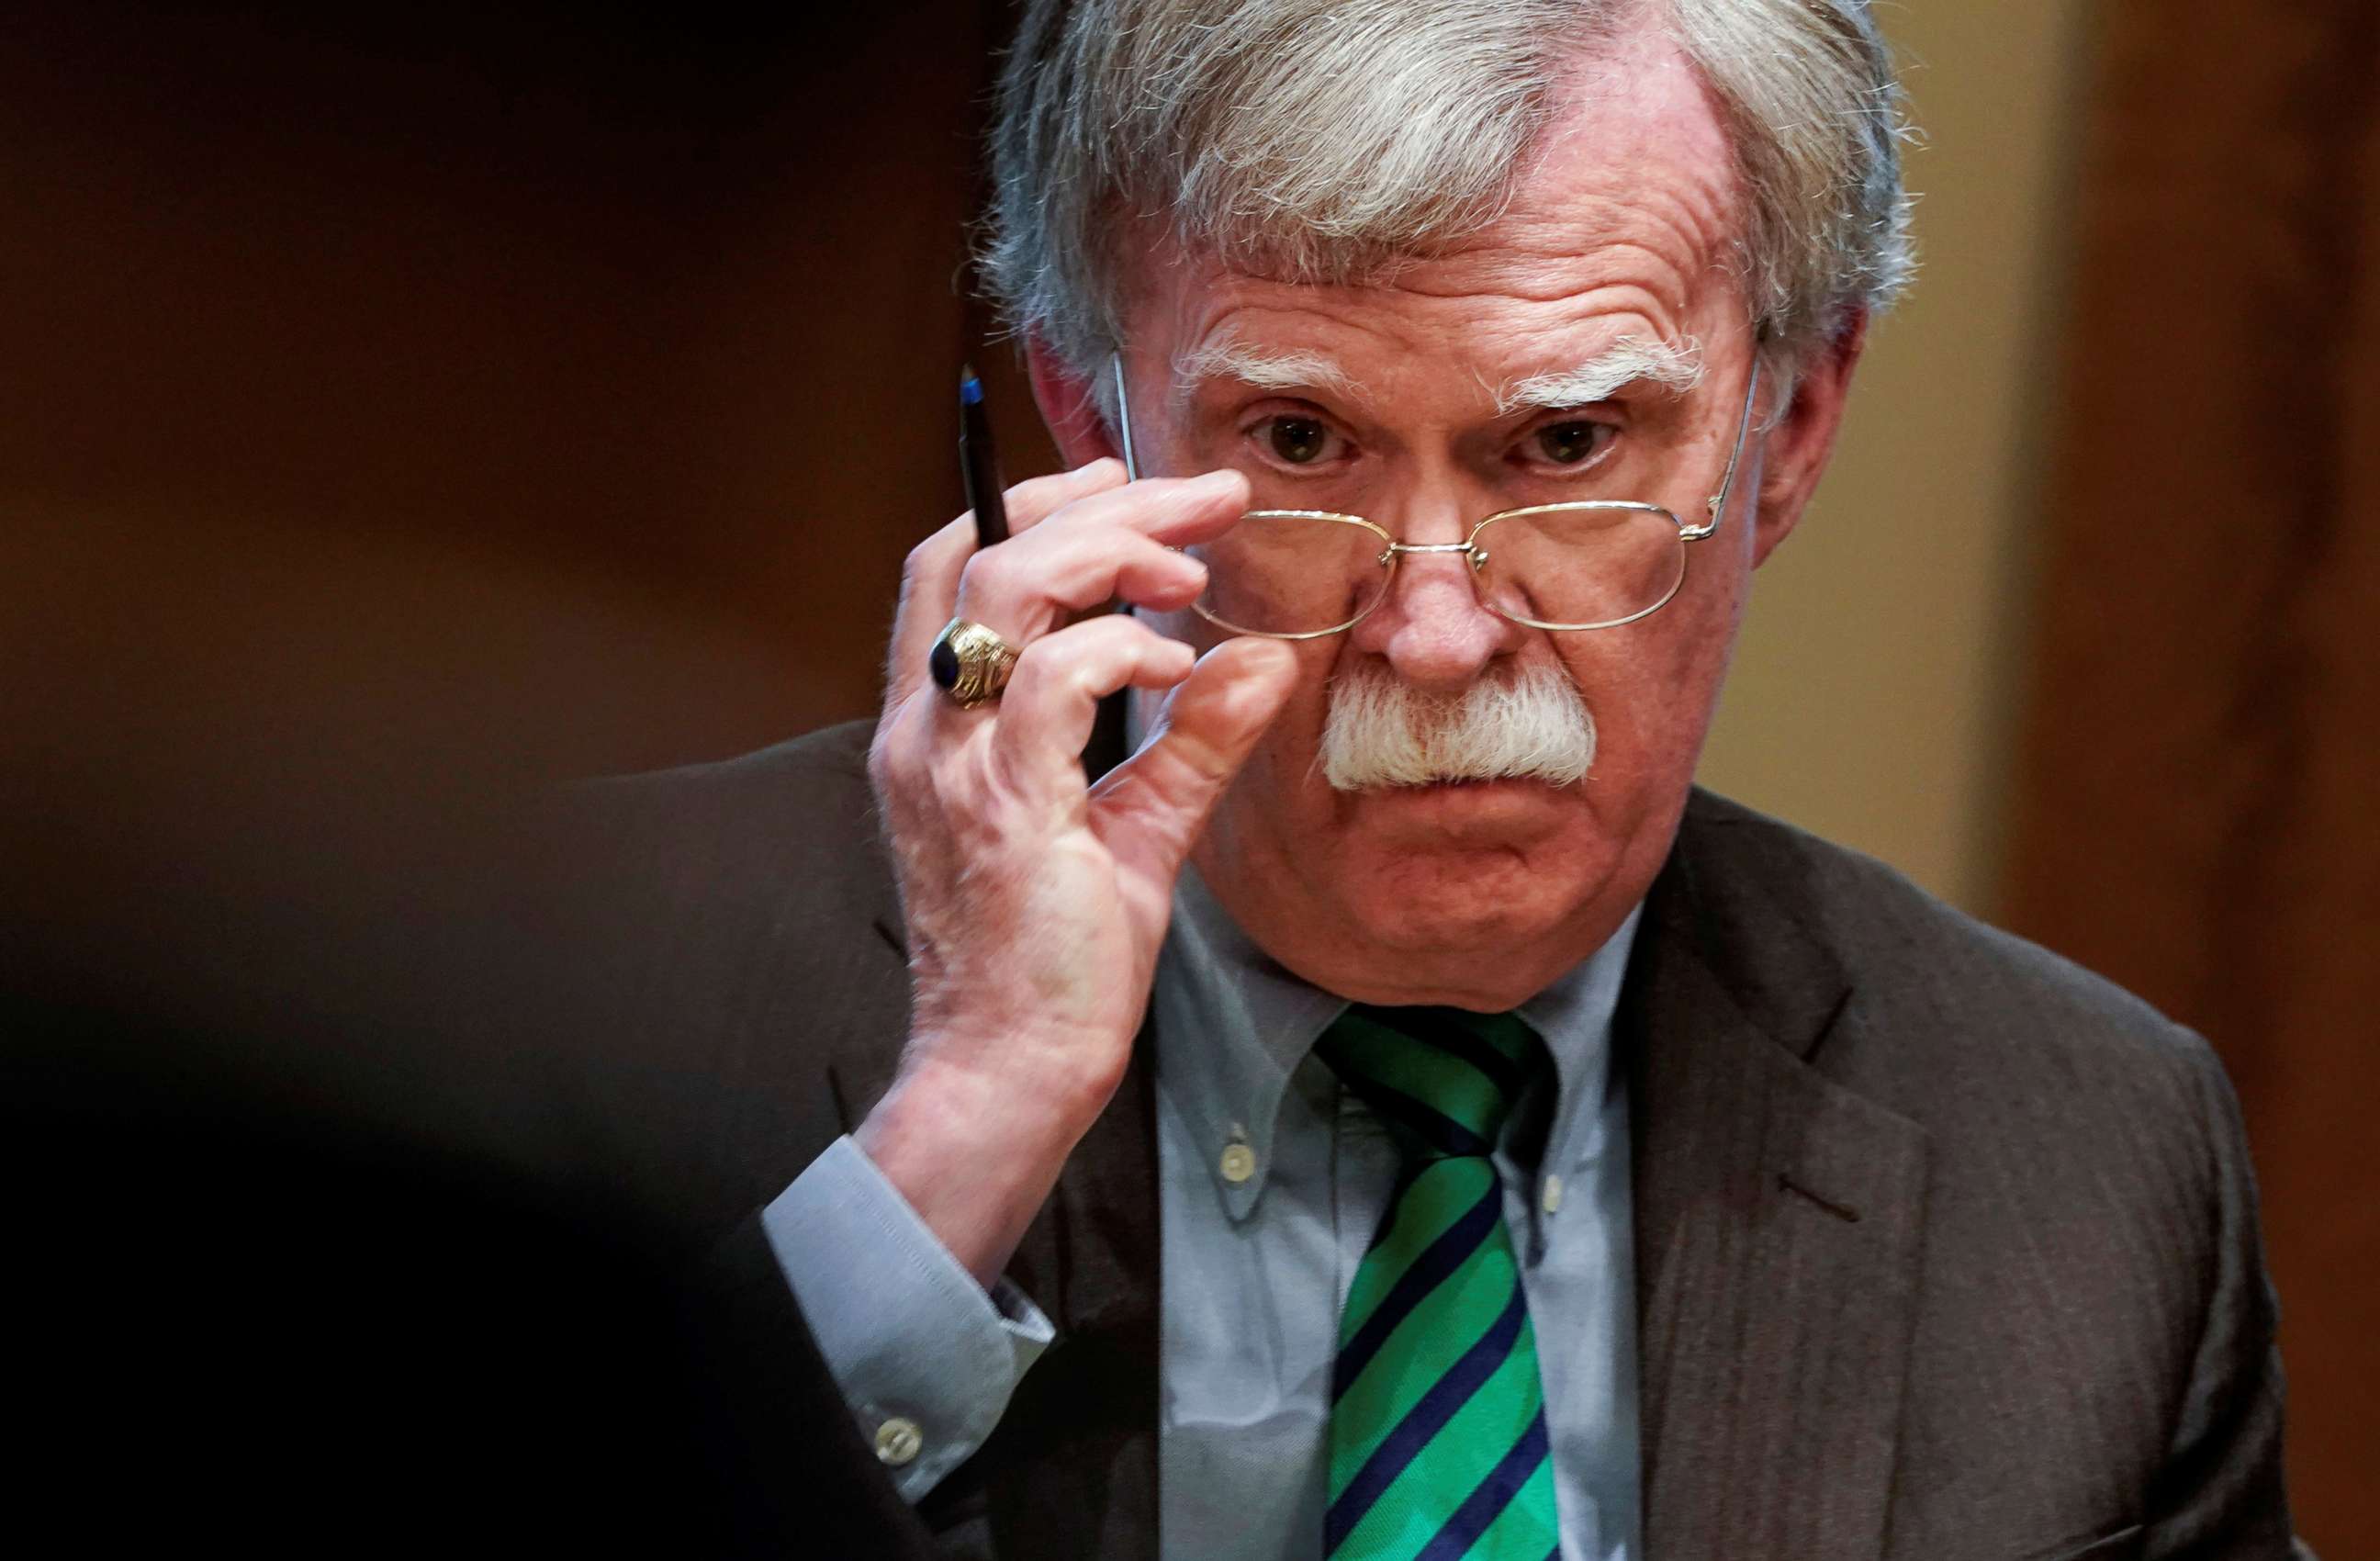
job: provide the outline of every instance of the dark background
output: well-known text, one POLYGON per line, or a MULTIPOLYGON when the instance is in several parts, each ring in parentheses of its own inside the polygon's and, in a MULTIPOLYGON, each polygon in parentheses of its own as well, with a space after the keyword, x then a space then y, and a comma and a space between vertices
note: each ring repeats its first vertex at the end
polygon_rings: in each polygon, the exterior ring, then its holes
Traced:
MULTIPOLYGON (((451 911, 504 853, 506 805, 565 777, 725 756, 869 708, 900 556, 959 507, 951 386, 965 357, 989 373, 1012 477, 1050 464, 1013 365, 969 299, 964 236, 1001 0, 715 7, 18 6, 0 28, 0 974, 41 1013, 101 1014, 237 1064, 296 1117, 379 1122, 470 1075, 443 1053, 472 950, 451 911)), ((2085 62, 2090 136, 2071 152, 2075 211, 2057 260, 2073 298, 2026 702, 1999 898, 2013 925, 2112 974, 2211 1035, 2240 1083, 2261 1167, 2295 1398, 2291 1461, 2302 1527, 2330 1555, 2380 1552, 2374 1328, 2380 1196, 2369 1151, 2380 943, 2380 704, 2371 625, 2380 614, 2380 25, 2358 0, 2288 0, 2243 19, 2213 4, 2105 0, 2085 62)), ((138 1061, 172 1076, 184 1053, 159 1047, 138 1061)))

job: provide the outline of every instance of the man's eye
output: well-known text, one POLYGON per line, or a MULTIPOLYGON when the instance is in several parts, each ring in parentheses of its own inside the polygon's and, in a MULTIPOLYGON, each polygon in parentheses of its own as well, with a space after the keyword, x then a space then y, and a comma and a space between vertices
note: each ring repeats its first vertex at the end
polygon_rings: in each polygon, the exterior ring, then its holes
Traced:
POLYGON ((1578 465, 1597 453, 1600 425, 1587 420, 1572 420, 1547 425, 1536 430, 1535 439, 1540 454, 1547 460, 1557 465, 1578 465))
POLYGON ((1267 433, 1273 454, 1283 462, 1293 465, 1310 464, 1319 459, 1326 451, 1328 437, 1324 425, 1317 418, 1282 416, 1269 419, 1267 433))

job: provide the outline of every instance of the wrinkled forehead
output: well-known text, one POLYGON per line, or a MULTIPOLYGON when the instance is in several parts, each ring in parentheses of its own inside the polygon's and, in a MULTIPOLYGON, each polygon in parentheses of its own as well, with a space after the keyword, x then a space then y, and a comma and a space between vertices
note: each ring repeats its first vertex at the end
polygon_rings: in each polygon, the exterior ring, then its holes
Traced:
POLYGON ((1499 213, 1480 228, 1420 253, 1350 256, 1342 274, 1320 277, 1286 272, 1257 257, 1198 252, 1175 235, 1153 234, 1137 264, 1125 321, 1127 343, 1181 368, 1245 357, 1338 358, 1350 350, 1465 362, 1466 370, 1498 377, 1536 371, 1531 355, 1567 362, 1627 338, 1686 345, 1750 334, 1738 266, 1738 173, 1721 110, 1701 77, 1668 40, 1645 31, 1573 65, 1549 124, 1518 170, 1499 213))

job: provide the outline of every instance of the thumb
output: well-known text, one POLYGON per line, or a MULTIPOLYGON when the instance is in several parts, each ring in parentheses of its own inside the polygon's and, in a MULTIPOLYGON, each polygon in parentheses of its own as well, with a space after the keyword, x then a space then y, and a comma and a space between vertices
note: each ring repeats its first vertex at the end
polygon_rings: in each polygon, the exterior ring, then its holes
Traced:
POLYGON ((1205 655, 1162 707, 1156 727, 1138 753, 1102 779, 1090 796, 1098 830, 1121 865, 1150 880, 1166 893, 1218 800, 1265 731, 1281 711, 1297 678, 1297 656, 1282 642, 1254 637, 1231 639, 1205 655))

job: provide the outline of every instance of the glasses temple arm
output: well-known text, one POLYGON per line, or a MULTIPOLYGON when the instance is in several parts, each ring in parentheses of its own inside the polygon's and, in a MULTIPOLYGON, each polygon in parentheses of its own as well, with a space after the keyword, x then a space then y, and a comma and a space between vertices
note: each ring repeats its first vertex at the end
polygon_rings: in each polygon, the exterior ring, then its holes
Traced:
POLYGON ((1116 409, 1115 422, 1123 458, 1126 467, 1128 480, 1137 480, 1138 477, 1124 378, 1120 353, 1111 353, 1111 369, 1115 394, 1116 409))
POLYGON ((1706 523, 1692 534, 1695 537, 1706 536, 1717 527, 1730 493, 1749 432, 1752 413, 1761 376, 1761 364, 1756 348, 1735 436, 1718 490, 1707 502, 1708 514, 1706 523))

